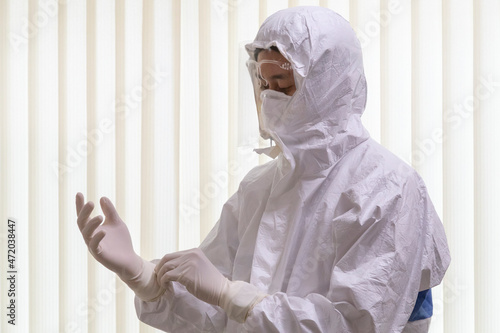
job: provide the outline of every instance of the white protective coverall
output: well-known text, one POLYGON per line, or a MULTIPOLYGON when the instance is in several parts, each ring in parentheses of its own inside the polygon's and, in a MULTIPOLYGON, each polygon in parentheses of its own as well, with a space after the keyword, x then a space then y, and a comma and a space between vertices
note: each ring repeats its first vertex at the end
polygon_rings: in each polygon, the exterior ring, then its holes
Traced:
POLYGON ((281 152, 274 160, 254 168, 245 176, 237 191, 224 206, 219 221, 199 247, 220 272, 229 279, 248 282, 269 295, 253 307, 244 323, 230 320, 220 307, 205 303, 192 295, 180 284, 174 281, 158 301, 146 302, 136 298, 136 310, 141 321, 163 330, 175 332, 375 332, 382 333, 407 331, 419 321, 408 323, 418 292, 438 285, 442 280, 450 260, 444 229, 428 195, 425 185, 415 170, 370 138, 360 119, 365 107, 367 93, 360 45, 348 22, 332 11, 319 7, 295 7, 275 13, 264 22, 254 41, 245 47, 253 60, 255 49, 276 46, 280 52, 293 65, 297 91, 281 114, 266 114, 270 132, 281 152))

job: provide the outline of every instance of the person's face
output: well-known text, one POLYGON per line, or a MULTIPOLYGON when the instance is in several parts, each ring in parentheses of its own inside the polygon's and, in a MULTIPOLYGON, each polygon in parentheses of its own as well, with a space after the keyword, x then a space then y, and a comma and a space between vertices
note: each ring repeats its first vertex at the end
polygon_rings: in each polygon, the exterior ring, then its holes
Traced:
MULTIPOLYGON (((282 69, 274 64, 266 63, 262 63, 260 66, 260 72, 262 77, 269 85, 260 88, 263 90, 270 89, 284 93, 289 96, 292 96, 296 90, 295 82, 293 72, 293 70, 282 69)), ((272 50, 262 50, 258 55, 257 61, 268 60, 278 61, 282 63, 289 63, 279 52, 272 50)))

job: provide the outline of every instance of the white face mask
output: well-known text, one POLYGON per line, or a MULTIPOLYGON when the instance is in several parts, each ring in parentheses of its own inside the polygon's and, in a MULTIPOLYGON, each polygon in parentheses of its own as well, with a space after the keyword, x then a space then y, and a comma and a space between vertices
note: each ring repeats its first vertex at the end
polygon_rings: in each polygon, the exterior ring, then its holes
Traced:
POLYGON ((272 90, 263 90, 260 96, 262 103, 260 111, 259 123, 260 127, 260 134, 262 138, 267 139, 272 138, 276 140, 273 136, 273 132, 279 136, 285 129, 288 120, 286 110, 292 97, 280 92, 272 90))

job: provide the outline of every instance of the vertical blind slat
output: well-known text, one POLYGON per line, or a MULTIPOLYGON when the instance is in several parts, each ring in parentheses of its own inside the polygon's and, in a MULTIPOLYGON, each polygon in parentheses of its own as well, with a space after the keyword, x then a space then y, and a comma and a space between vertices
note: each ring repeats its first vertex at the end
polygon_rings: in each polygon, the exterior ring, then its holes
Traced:
MULTIPOLYGON (((442 32, 442 12, 441 3, 436 0, 412 1, 412 97, 412 153, 408 160, 424 179, 433 203, 438 215, 442 218, 442 136, 442 32)), ((432 292, 434 307, 432 320, 431 333, 443 331, 443 286, 434 287, 432 292)))
POLYGON ((154 79, 154 84, 150 90, 154 95, 154 153, 155 161, 154 176, 155 184, 153 201, 154 199, 155 220, 151 222, 149 231, 141 227, 142 232, 149 232, 148 237, 153 241, 154 247, 150 249, 151 253, 143 253, 146 259, 159 258, 164 254, 178 250, 179 226, 179 153, 179 144, 180 84, 180 69, 178 65, 180 58, 180 0, 168 1, 156 0, 154 4, 154 62, 151 75, 154 79))
POLYGON ((59 265, 60 285, 59 289, 60 301, 60 314, 59 323, 60 331, 87 331, 87 317, 79 310, 87 305, 87 251, 85 247, 75 245, 81 243, 81 235, 76 224, 75 195, 78 192, 86 193, 86 155, 84 149, 86 125, 86 113, 87 109, 86 100, 86 44, 81 42, 86 39, 86 4, 82 2, 69 2, 59 6, 59 96, 60 100, 59 111, 59 134, 60 132, 58 171, 60 192, 59 219, 60 234, 59 239, 60 252, 59 265))
POLYGON ((2 292, 7 289, 8 281, 4 275, 7 268, 7 247, 8 241, 7 218, 15 218, 17 222, 16 239, 16 266, 18 272, 16 283, 16 306, 18 314, 23 314, 23 318, 16 317, 16 326, 8 324, 9 317, 2 315, 0 321, 0 328, 2 332, 28 331, 30 311, 29 300, 30 267, 29 262, 29 207, 28 156, 29 146, 28 135, 29 131, 28 120, 28 92, 27 87, 28 67, 28 44, 31 38, 22 27, 28 15, 28 0, 14 2, 2 1, 0 7, 0 70, 2 74, 0 80, 0 201, 0 215, 2 220, 0 230, 0 245, 2 277, 0 284, 2 295, 0 303, 3 309, 7 308, 8 296, 2 292))
POLYGON ((475 217, 474 221, 475 245, 474 267, 475 277, 475 332, 492 332, 498 329, 496 316, 500 310, 498 302, 498 297, 500 290, 498 283, 500 276, 500 246, 498 240, 500 236, 497 212, 500 193, 500 155, 498 147, 500 140, 498 128, 500 121, 500 60, 500 23, 498 19, 500 12, 500 4, 496 1, 483 1, 474 1, 474 61, 475 65, 474 76, 474 96, 475 100, 474 119, 474 162, 475 217))
POLYGON ((350 1, 348 0, 320 0, 319 5, 334 10, 347 20, 349 20, 349 13, 350 1))
MULTIPOLYGON (((234 82, 229 82, 230 86, 237 87, 233 92, 228 92, 235 95, 235 103, 230 110, 231 115, 235 118, 235 123, 229 123, 228 127, 234 126, 236 141, 231 143, 230 150, 234 150, 237 153, 229 159, 228 164, 229 175, 234 181, 235 188, 230 190, 229 195, 232 195, 236 190, 239 183, 246 173, 260 162, 264 162, 268 160, 263 154, 259 156, 252 149, 257 146, 259 141, 258 136, 258 122, 256 114, 256 109, 253 92, 253 87, 251 86, 246 62, 249 58, 245 48, 246 44, 254 39, 259 26, 259 16, 261 11, 259 7, 259 2, 242 2, 240 6, 234 7, 234 11, 236 19, 236 23, 234 28, 237 34, 232 36, 235 40, 233 53, 232 54, 235 58, 235 65, 229 70, 234 72, 234 82)), ((270 143, 266 142, 266 146, 270 143)))
MULTIPOLYGON (((236 111, 238 106, 237 91, 237 87, 238 77, 237 73, 238 59, 237 29, 238 25, 238 6, 236 9, 227 11, 228 19, 228 32, 227 39, 228 47, 227 80, 229 84, 228 87, 228 111, 227 115, 228 121, 228 127, 227 131, 228 135, 228 141, 229 161, 235 160, 237 155, 236 153, 237 147, 236 143, 238 138, 237 128, 238 120, 236 111)), ((229 180, 229 185, 228 192, 233 193, 237 190, 238 186, 237 176, 232 176, 229 180)))
POLYGON ((464 1, 459 4, 453 1, 445 0, 443 4, 443 141, 443 217, 451 253, 453 258, 444 283, 444 332, 474 332, 472 307, 474 303, 474 274, 471 268, 474 267, 474 244, 473 240, 474 230, 474 219, 473 204, 474 200, 473 175, 473 137, 471 115, 467 110, 469 103, 473 101, 473 12, 472 1, 464 1))
MULTIPOLYGON (((129 229, 135 250, 140 254, 141 206, 141 185, 142 181, 141 168, 141 126, 142 102, 146 98, 145 94, 144 75, 142 65, 142 55, 141 50, 146 49, 142 39, 143 25, 143 4, 141 0, 121 0, 116 2, 116 36, 115 40, 116 48, 116 91, 114 109, 116 128, 115 136, 116 144, 116 207, 129 229)), ((120 279, 116 279, 116 328, 117 332, 137 332, 140 324, 135 320, 134 294, 120 279)))
MULTIPOLYGON (((116 202, 115 197, 115 133, 116 127, 114 107, 115 87, 116 82, 115 71, 115 30, 115 2, 88 1, 87 35, 87 64, 88 68, 87 95, 87 101, 88 109, 87 113, 88 157, 88 193, 87 200, 91 200, 96 204, 93 215, 102 214, 99 203, 100 197, 107 196, 112 202, 116 202), (110 131, 106 133, 101 129, 107 127, 112 127, 110 131), (102 136, 97 133, 103 132, 102 136)), ((89 331, 94 332, 116 332, 116 321, 108 318, 116 318, 116 306, 115 297, 117 290, 115 274, 106 269, 89 254, 88 258, 89 280, 89 307, 88 311, 89 331)))
MULTIPOLYGON (((288 8, 288 0, 266 0, 266 4, 265 9, 266 13, 264 19, 276 12, 276 11, 288 8)), ((254 30, 254 36, 257 32, 257 30, 260 25, 254 30)), ((258 23, 262 23, 260 21, 262 18, 260 15, 258 23)), ((264 10, 264 9, 265 8, 261 9, 264 10)))
POLYGON ((381 19, 381 12, 380 3, 376 1, 364 0, 351 1, 351 7, 349 10, 349 15, 345 19, 349 18, 351 25, 356 33, 360 43, 363 53, 364 70, 367 82, 367 101, 366 108, 362 116, 362 120, 364 125, 370 133, 371 137, 380 142, 380 125, 381 121, 380 108, 380 87, 381 73, 384 71, 380 69, 381 53, 381 30, 389 25, 398 12, 389 12, 386 8, 383 22, 381 19))
MULTIPOLYGON (((381 24, 381 88, 381 143, 402 159, 407 159, 411 152, 411 37, 411 0, 398 1, 398 12, 387 24, 381 24)), ((381 13, 389 12, 392 2, 384 0, 381 3, 381 13)))
POLYGON ((204 239, 219 217, 222 206, 228 197, 228 156, 227 149, 228 145, 227 132, 228 121, 227 93, 228 81, 220 78, 227 77, 227 38, 227 11, 216 7, 210 2, 200 2, 200 86, 204 88, 200 90, 200 211, 200 242, 204 239))
MULTIPOLYGON (((156 144, 155 139, 156 132, 155 130, 156 114, 154 109, 155 101, 157 95, 154 88, 143 88, 140 101, 142 105, 142 109, 138 113, 142 118, 137 120, 142 122, 141 127, 141 136, 137 138, 141 143, 140 151, 136 152, 140 155, 140 172, 141 176, 140 189, 140 197, 137 198, 141 206, 141 213, 140 223, 135 230, 136 236, 140 236, 140 253, 147 258, 153 256, 154 246, 154 241, 153 226, 156 221, 154 205, 155 183, 155 160, 154 149, 156 144)), ((155 60, 155 31, 154 27, 156 23, 154 14, 156 2, 145 2, 142 15, 142 45, 140 46, 142 50, 142 71, 143 81, 150 71, 154 72, 155 60)))
POLYGON ((58 41, 57 6, 48 12, 40 1, 32 0, 29 3, 28 18, 39 26, 34 36, 29 40, 28 51, 28 91, 29 141, 29 256, 30 273, 29 280, 30 300, 30 327, 42 331, 53 331, 58 329, 59 317, 59 301, 57 293, 59 282, 58 265, 59 251, 58 244, 59 240, 58 209, 54 203, 58 201, 58 179, 51 166, 53 162, 58 160, 58 41), (50 307, 46 306, 49 302, 50 307))
POLYGON ((199 4, 199 50, 200 54, 199 59, 199 85, 205 89, 200 89, 199 95, 200 129, 199 138, 200 166, 199 170, 200 184, 198 191, 199 195, 200 225, 200 237, 199 241, 203 240, 211 228, 210 218, 213 218, 213 204, 211 199, 216 199, 218 189, 217 184, 213 183, 211 177, 216 172, 215 165, 217 158, 215 151, 216 139, 214 135, 216 132, 216 127, 213 122, 214 116, 214 111, 212 103, 212 97, 213 85, 210 80, 212 76, 212 62, 213 55, 211 51, 214 46, 212 42, 212 33, 211 24, 213 19, 211 13, 211 3, 201 1, 199 4))
POLYGON ((181 44, 180 67, 181 71, 180 82, 180 132, 179 167, 180 183, 184 185, 179 188, 180 208, 179 235, 179 246, 181 250, 198 246, 200 237, 200 195, 199 191, 200 185, 199 169, 200 163, 199 158, 200 154, 199 141, 199 64, 199 7, 198 0, 181 1, 181 23, 180 32, 181 44))

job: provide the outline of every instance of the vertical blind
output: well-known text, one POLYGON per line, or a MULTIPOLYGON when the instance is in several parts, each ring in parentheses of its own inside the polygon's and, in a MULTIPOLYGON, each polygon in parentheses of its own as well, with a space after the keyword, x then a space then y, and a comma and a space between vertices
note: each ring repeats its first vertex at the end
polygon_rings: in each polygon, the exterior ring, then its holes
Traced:
POLYGON ((500 25, 500 2, 493 0, 377 0, 114 0, 0 0, 0 216, 1 332, 156 332, 136 319, 132 291, 90 257, 76 225, 74 195, 79 191, 96 203, 102 195, 111 198, 130 230, 136 250, 147 260, 174 251, 197 246, 216 222, 222 205, 235 190, 244 174, 267 158, 257 156, 251 149, 267 144, 259 140, 252 90, 245 66, 246 54, 242 46, 253 38, 264 19, 279 9, 301 5, 329 6, 350 21, 361 42, 368 85, 368 104, 362 119, 372 136, 418 170, 424 179, 447 233, 453 261, 442 285, 434 292, 434 316, 430 332, 494 332, 498 325, 500 286, 500 229, 494 214, 500 200, 500 25), (8 240, 13 238, 8 219, 15 221, 15 297, 10 297, 8 240), (7 306, 15 299, 15 326, 10 325, 7 306))

